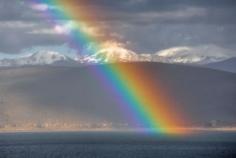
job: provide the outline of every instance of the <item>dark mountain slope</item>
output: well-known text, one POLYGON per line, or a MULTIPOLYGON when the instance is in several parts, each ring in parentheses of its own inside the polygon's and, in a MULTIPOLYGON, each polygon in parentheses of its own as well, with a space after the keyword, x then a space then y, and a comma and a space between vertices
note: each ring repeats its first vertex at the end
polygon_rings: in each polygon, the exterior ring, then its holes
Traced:
MULTIPOLYGON (((54 119, 68 119, 72 121, 77 120, 84 122, 99 122, 103 121, 116 122, 127 122, 127 118, 123 115, 125 108, 120 107, 116 102, 114 98, 99 81, 96 75, 92 73, 91 68, 101 68, 105 65, 93 65, 95 66, 73 67, 33 67, 0 69, 0 97, 1 101, 0 106, 2 113, 2 117, 6 115, 9 122, 15 122, 23 120, 42 120, 47 118, 54 119)), ((185 112, 185 116, 189 119, 192 125, 201 125, 216 120, 227 124, 236 122, 236 74, 202 68, 188 66, 156 63, 118 63, 125 67, 132 67, 146 71, 155 82, 151 84, 161 83, 162 85, 169 94, 178 104, 175 108, 185 112)))
POLYGON ((215 69, 220 70, 231 72, 232 72, 236 73, 236 58, 232 58, 224 61, 213 63, 208 64, 205 66, 211 68, 215 69))

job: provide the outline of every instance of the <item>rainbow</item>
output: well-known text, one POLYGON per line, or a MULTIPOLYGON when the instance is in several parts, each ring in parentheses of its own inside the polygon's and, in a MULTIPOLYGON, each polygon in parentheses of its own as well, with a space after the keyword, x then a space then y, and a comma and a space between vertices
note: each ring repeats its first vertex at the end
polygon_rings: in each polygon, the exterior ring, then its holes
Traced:
MULTIPOLYGON (((117 102, 123 109, 127 116, 129 116, 131 120, 141 124, 158 133, 185 133, 186 131, 182 128, 178 128, 186 122, 182 113, 176 109, 175 104, 173 100, 162 85, 161 82, 153 81, 151 75, 140 66, 125 63, 123 64, 105 64, 99 67, 92 67, 91 71, 109 92, 111 92, 115 97, 117 102)), ((102 14, 94 10, 92 11, 84 7, 88 1, 84 0, 34 0, 32 4, 42 4, 48 6, 45 10, 45 16, 54 26, 58 23, 59 19, 74 20, 73 26, 73 30, 69 33, 67 37, 79 52, 84 47, 92 44, 90 51, 86 54, 92 54, 100 50, 104 39, 100 39, 92 36, 84 31, 83 31, 82 27, 87 26, 94 26, 93 22, 96 21, 96 15, 102 14), (50 6, 56 7, 51 9, 50 6)))

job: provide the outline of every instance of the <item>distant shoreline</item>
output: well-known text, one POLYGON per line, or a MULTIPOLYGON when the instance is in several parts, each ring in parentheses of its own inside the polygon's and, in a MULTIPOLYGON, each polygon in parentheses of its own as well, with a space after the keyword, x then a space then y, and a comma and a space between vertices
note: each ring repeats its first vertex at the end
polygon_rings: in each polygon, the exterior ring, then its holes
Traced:
MULTIPOLYGON (((0 130, 0 133, 35 133, 60 132, 145 132, 143 131, 150 132, 155 132, 155 130, 151 129, 137 129, 133 128, 121 129, 114 129, 110 128, 108 129, 14 129, 16 130, 10 129, 4 129, 0 130)), ((192 127, 188 128, 173 128, 173 130, 186 131, 186 133, 192 133, 204 131, 214 131, 231 132, 236 132, 236 127, 218 127, 214 128, 198 127, 192 127)), ((169 129, 170 131, 172 130, 170 129, 169 129)))

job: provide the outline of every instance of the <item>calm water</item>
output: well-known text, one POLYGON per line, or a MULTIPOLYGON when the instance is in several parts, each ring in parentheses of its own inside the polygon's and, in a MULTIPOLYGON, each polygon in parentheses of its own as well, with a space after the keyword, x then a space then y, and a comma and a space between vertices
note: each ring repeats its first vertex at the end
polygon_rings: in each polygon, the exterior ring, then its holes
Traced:
POLYGON ((192 135, 177 137, 170 137, 152 134, 148 134, 125 132, 58 132, 56 133, 34 133, 0 134, 0 158, 79 158, 146 158, 236 158, 236 133, 216 132, 200 133, 192 135))

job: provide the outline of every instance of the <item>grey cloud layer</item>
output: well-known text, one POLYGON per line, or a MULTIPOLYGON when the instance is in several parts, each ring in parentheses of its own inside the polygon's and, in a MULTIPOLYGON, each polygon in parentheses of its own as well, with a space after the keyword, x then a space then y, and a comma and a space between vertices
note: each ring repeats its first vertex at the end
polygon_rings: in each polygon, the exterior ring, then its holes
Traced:
MULTIPOLYGON (((103 12, 97 19, 104 22, 111 27, 113 31, 123 36, 125 41, 130 41, 131 43, 130 47, 140 51, 152 51, 175 46, 188 45, 214 44, 233 49, 235 49, 236 41, 235 33, 236 34, 236 0, 118 0, 93 0, 87 2, 85 7, 93 7, 103 12)), ((42 13, 29 7, 30 0, 0 0, 0 36, 2 37, 2 41, 0 44, 0 52, 11 53, 16 53, 25 48, 28 47, 40 45, 49 45, 66 43, 65 38, 57 34, 50 34, 49 30, 52 28, 42 17, 42 13), (45 30, 41 33, 36 31, 40 29, 45 30)))
MULTIPOLYGON (((192 19, 188 19, 188 17, 179 22, 193 22, 195 20, 198 22, 206 22, 223 23, 221 22, 230 23, 234 23, 236 22, 235 18, 233 18, 236 14, 236 0, 121 0, 117 1, 105 0, 95 0, 85 3, 89 6, 84 6, 85 8, 92 6, 98 10, 102 10, 103 14, 99 19, 106 20, 132 20, 132 18, 142 20, 143 16, 139 17, 138 15, 151 14, 162 15, 162 22, 166 20, 168 22, 178 22, 180 21, 169 18, 167 13, 175 13, 186 12, 186 14, 192 14, 192 19), (203 12, 202 15, 200 12, 203 12)), ((38 19, 41 14, 37 12, 30 9, 29 5, 32 0, 0 0, 0 19, 3 20, 29 20, 38 19)), ((160 18, 160 16, 146 16, 145 18, 156 19, 160 18)))

